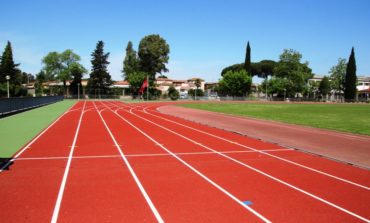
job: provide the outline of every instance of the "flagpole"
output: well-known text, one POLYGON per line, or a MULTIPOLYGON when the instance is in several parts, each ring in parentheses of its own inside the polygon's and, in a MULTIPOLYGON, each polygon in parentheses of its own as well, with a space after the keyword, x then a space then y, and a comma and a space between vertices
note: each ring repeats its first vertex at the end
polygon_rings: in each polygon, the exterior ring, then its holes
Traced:
POLYGON ((149 86, 149 75, 147 75, 147 101, 149 101, 149 92, 148 94, 149 86))

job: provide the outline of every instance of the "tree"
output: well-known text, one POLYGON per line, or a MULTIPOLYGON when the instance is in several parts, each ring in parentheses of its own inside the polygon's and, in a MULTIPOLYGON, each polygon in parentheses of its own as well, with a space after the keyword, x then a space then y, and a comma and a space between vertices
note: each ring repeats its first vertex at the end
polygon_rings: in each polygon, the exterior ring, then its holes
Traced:
POLYGON ((76 67, 81 67, 84 69, 80 63, 79 65, 79 61, 81 60, 80 56, 74 53, 71 49, 67 49, 61 53, 55 52, 51 52, 46 55, 42 60, 42 62, 44 65, 43 69, 45 70, 47 80, 51 80, 56 79, 62 82, 63 82, 64 95, 66 95, 67 90, 67 86, 66 82, 72 78, 72 70, 76 67))
POLYGON ((22 84, 28 84, 30 82, 34 81, 35 79, 33 75, 29 73, 23 72, 22 73, 22 84))
POLYGON ((260 88, 259 90, 265 93, 266 95, 266 89, 267 91, 267 95, 269 95, 273 96, 274 94, 278 97, 281 98, 285 96, 286 97, 288 97, 292 95, 292 86, 290 81, 285 78, 275 77, 273 77, 269 80, 265 80, 261 83, 260 88), (268 88, 266 88, 266 87, 266 82, 268 86, 268 88))
POLYGON ((319 91, 323 98, 325 97, 326 98, 328 94, 329 94, 331 89, 330 86, 329 78, 326 76, 324 76, 319 85, 319 91))
POLYGON ((83 91, 82 86, 82 80, 83 74, 87 72, 87 70, 81 65, 77 63, 75 63, 70 66, 70 73, 72 77, 72 81, 70 85, 70 88, 73 95, 78 95, 78 90, 81 95, 83 91))
POLYGON ((344 86, 346 74, 346 68, 347 66, 346 59, 340 58, 339 57, 337 65, 333 66, 330 70, 329 72, 330 74, 330 78, 332 79, 331 83, 331 87, 337 92, 341 95, 343 91, 344 93, 344 86))
POLYGON ((0 70, 0 84, 4 85, 5 86, 1 86, 1 95, 6 95, 7 93, 7 83, 6 76, 10 76, 9 84, 10 94, 14 96, 17 96, 19 91, 21 87, 22 77, 21 71, 17 68, 20 65, 14 63, 12 49, 11 43, 8 41, 3 53, 1 57, 0 70))
POLYGON ((261 78, 268 78, 268 76, 272 76, 274 74, 274 70, 276 65, 276 62, 272 60, 263 60, 259 62, 254 64, 254 68, 252 70, 252 75, 256 75, 261 78))
POLYGON ((251 87, 252 79, 245 70, 241 70, 241 71, 234 72, 230 71, 226 73, 220 81, 219 83, 221 92, 222 92, 227 95, 236 96, 240 97, 245 95, 250 92, 251 87))
POLYGON ((88 84, 90 88, 90 91, 95 91, 95 95, 97 90, 98 90, 99 97, 101 93, 107 94, 109 90, 109 87, 112 83, 111 77, 108 71, 107 72, 107 67, 109 63, 108 61, 109 53, 104 53, 104 45, 103 41, 98 41, 96 48, 91 55, 92 57, 91 61, 92 65, 89 82, 88 84))
POLYGON ((137 72, 130 73, 127 78, 127 80, 130 84, 130 89, 134 97, 135 97, 136 94, 138 94, 138 92, 144 81, 147 75, 145 72, 135 71, 137 72))
POLYGON ((249 73, 251 73, 251 50, 250 46, 249 41, 248 41, 246 49, 246 54, 244 66, 245 70, 249 73))
POLYGON ((123 64, 123 69, 122 71, 124 80, 127 80, 129 75, 133 73, 138 71, 138 59, 136 51, 133 48, 132 42, 130 41, 129 41, 126 48, 126 55, 123 64))
POLYGON ((173 100, 177 100, 179 97, 179 92, 172 86, 170 86, 168 90, 168 94, 172 101, 173 100))
POLYGON ((285 49, 283 53, 280 56, 280 61, 276 65, 273 72, 276 77, 285 78, 291 82, 292 88, 292 92, 295 94, 299 93, 303 93, 304 90, 307 84, 309 79, 313 77, 312 70, 308 66, 308 62, 301 63, 302 54, 297 51, 290 49, 289 50, 285 49))
POLYGON ((351 101, 355 100, 357 88, 356 90, 356 86, 357 79, 356 72, 356 64, 355 57, 354 48, 352 47, 351 53, 349 58, 346 70, 345 82, 345 86, 344 95, 346 101, 351 101))
POLYGON ((149 76, 150 82, 150 86, 154 82, 156 73, 169 72, 165 65, 168 63, 170 50, 169 46, 163 38, 158 35, 153 35, 146 36, 140 41, 138 54, 139 58, 139 67, 140 71, 146 72, 149 76))
POLYGON ((44 71, 42 70, 37 74, 36 75, 36 81, 35 86, 36 90, 36 94, 41 96, 43 93, 43 83, 48 80, 46 80, 46 75, 44 71))

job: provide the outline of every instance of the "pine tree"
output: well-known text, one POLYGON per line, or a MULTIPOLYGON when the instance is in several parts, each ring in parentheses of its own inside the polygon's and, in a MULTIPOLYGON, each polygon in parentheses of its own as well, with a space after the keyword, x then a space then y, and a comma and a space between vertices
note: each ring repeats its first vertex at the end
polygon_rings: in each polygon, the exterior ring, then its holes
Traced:
POLYGON ((21 80, 20 81, 18 77, 19 71, 17 68, 19 65, 20 64, 15 64, 13 58, 11 43, 8 41, 1 58, 0 71, 0 83, 6 82, 6 76, 9 75, 10 77, 10 83, 13 84, 19 85, 21 80))
POLYGON ((91 91, 95 91, 95 93, 102 94, 107 94, 109 89, 109 87, 112 83, 111 77, 107 69, 107 67, 109 63, 108 61, 109 53, 104 53, 104 45, 103 41, 98 41, 96 48, 92 54, 91 53, 92 58, 91 60, 92 66, 90 75, 89 86, 91 91))
POLYGON ((133 48, 132 42, 130 40, 126 48, 126 55, 123 64, 123 71, 122 69, 123 77, 126 81, 127 80, 129 75, 133 73, 138 71, 138 59, 136 51, 133 48))
POLYGON ((251 72, 251 50, 250 46, 249 41, 248 41, 246 49, 246 54, 244 66, 245 70, 249 73, 251 72))
POLYGON ((354 48, 352 47, 351 53, 349 58, 346 70, 345 82, 345 86, 344 95, 346 101, 354 101, 356 96, 356 84, 357 80, 356 73, 356 64, 355 57, 354 48))

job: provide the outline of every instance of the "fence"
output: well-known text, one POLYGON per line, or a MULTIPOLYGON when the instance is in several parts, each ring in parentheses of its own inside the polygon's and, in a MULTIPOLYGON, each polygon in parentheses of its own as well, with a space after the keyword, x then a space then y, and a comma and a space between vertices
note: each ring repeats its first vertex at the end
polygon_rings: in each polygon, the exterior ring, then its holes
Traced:
POLYGON ((0 99, 0 117, 6 115, 37 107, 63 100, 63 96, 46 96, 42 97, 33 97, 13 98, 4 98, 0 99))

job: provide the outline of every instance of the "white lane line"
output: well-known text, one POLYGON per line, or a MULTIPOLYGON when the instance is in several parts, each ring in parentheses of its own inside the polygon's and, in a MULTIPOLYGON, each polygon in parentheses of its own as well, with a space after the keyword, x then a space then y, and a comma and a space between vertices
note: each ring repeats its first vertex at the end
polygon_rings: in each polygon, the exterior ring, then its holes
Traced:
MULTIPOLYGON (((99 155, 95 156, 75 156, 71 158, 74 159, 86 159, 105 158, 117 158, 117 157, 121 158, 121 155, 99 155)), ((49 160, 64 159, 68 159, 69 157, 65 156, 67 157, 34 157, 20 158, 16 159, 16 161, 29 160, 49 160)), ((171 156, 171 154, 165 153, 153 153, 151 154, 128 154, 124 156, 129 157, 143 157, 162 156, 171 156)), ((201 155, 216 154, 216 153, 209 151, 211 152, 190 152, 174 153, 174 154, 183 156, 184 155, 201 155)), ((239 150, 236 150, 232 151, 227 151, 219 152, 224 154, 243 153, 256 153, 253 151, 239 150)), ((291 151, 295 149, 276 149, 274 150, 263 150, 266 151, 270 152, 291 151)))
POLYGON ((36 141, 47 131, 53 126, 63 117, 68 113, 79 109, 80 108, 74 109, 72 110, 73 106, 74 108, 76 104, 74 105, 66 111, 53 122, 46 128, 41 132, 31 141, 22 149, 11 159, 4 165, 1 167, 0 172, 0 173, 2 172, 13 162, 24 152, 31 147, 32 144, 36 141))
MULTIPOLYGON (((158 222, 163 223, 164 221, 156 208, 150 198, 143 186, 138 178, 131 165, 127 159, 122 151, 121 147, 119 145, 116 140, 107 124, 101 114, 101 112, 98 112, 99 115, 103 123, 115 145, 123 160, 130 172, 135 181, 141 192, 148 204, 156 218, 158 222)), ((96 106, 95 102, 93 102, 94 104, 94 106, 96 106)), ((98 111, 97 107, 96 108, 98 111)))
POLYGON ((119 114, 118 113, 111 110, 113 112, 121 119, 138 131, 154 143, 161 147, 164 150, 183 164, 209 183, 218 189, 230 198, 246 209, 265 222, 272 222, 266 218, 262 215, 250 207, 246 205, 232 194, 223 188, 203 174, 185 161, 162 145, 146 133, 119 114))
MULTIPOLYGON (((216 153, 221 156, 226 158, 252 170, 265 176, 271 179, 289 187, 302 193, 322 202, 328 205, 344 212, 363 221, 368 222, 370 222, 370 220, 346 209, 342 207, 324 199, 311 193, 293 185, 289 183, 279 179, 271 175, 260 170, 249 165, 217 151, 211 148, 204 145, 199 145, 199 146, 216 153)), ((167 128, 151 121, 136 114, 130 111, 130 115, 131 114, 157 126, 168 131, 185 139, 191 142, 195 143, 197 142, 193 140, 167 128)))
POLYGON ((194 128, 163 117, 149 113, 145 108, 144 110, 145 113, 153 116, 167 121, 193 130, 210 136, 227 142, 232 143, 241 147, 249 149, 263 154, 289 163, 300 167, 332 178, 352 185, 368 190, 370 190, 370 187, 365 186, 343 178, 327 173, 319 170, 290 160, 271 154, 268 153, 262 150, 259 150, 252 147, 241 144, 213 134, 194 128))
POLYGON ((84 101, 84 103, 80 116, 78 124, 76 130, 71 149, 69 155, 67 163, 62 180, 60 188, 58 194, 53 213, 51 221, 51 223, 55 223, 57 222, 61 204, 62 199, 64 192, 65 187, 67 180, 68 175, 71 163, 74 150, 82 120, 86 103, 86 101, 84 101))

